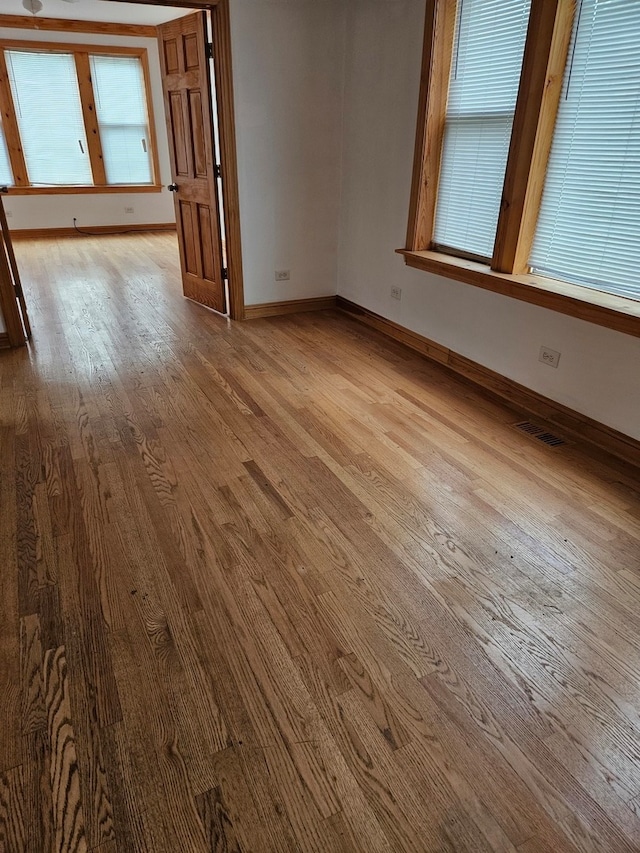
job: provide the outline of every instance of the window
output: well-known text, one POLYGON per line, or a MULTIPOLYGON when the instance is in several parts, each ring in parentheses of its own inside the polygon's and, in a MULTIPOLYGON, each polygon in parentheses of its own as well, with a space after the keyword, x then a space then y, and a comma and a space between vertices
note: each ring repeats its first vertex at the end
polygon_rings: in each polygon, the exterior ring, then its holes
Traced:
POLYGON ((152 116, 147 96, 146 52, 141 49, 118 48, 114 49, 53 44, 0 42, 1 62, 7 68, 6 81, 0 74, 0 100, 5 121, 0 157, 0 181, 14 185, 14 192, 103 191, 158 189, 152 116))
POLYGON ((114 184, 152 183, 152 167, 150 157, 149 132, 144 83, 141 63, 138 57, 94 56, 90 58, 97 116, 107 181, 114 184), (123 97, 123 92, 127 92, 127 98, 123 97))
POLYGON ((638 45, 640 41, 640 4, 583 0, 565 76, 531 260, 533 269, 547 275, 640 299, 640 226, 640 65, 638 61, 638 45))
POLYGON ((530 4, 530 0, 519 0, 505 4, 504 0, 465 0, 459 3, 451 69, 433 242, 441 248, 487 258, 492 255, 521 68, 530 4))
POLYGON ((5 51, 18 127, 27 170, 31 185, 91 185, 93 180, 73 54, 5 51))
POLYGON ((636 47, 640 39, 640 5, 618 0, 466 0, 428 0, 420 104, 407 242, 402 252, 407 263, 640 336, 640 271, 636 259, 640 250, 640 76, 636 47))

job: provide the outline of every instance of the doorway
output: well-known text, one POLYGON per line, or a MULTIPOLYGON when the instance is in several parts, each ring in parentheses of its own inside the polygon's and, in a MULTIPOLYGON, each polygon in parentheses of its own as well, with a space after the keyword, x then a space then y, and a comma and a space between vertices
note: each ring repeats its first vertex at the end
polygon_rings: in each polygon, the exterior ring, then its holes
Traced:
POLYGON ((173 180, 171 188, 175 194, 176 221, 180 243, 182 276, 185 295, 219 311, 225 299, 231 319, 239 320, 245 317, 232 69, 229 0, 159 0, 126 0, 139 5, 170 6, 200 10, 200 24, 195 12, 186 25, 182 17, 158 27, 160 57, 165 93, 165 109, 172 160, 173 180))
MULTIPOLYGON (((101 21, 94 20, 91 8, 87 16, 82 6, 84 20, 0 15, 0 26, 25 29, 74 33, 68 41, 82 43, 83 33, 154 38, 155 45, 148 41, 149 56, 156 52, 162 65, 162 43, 158 39, 161 21, 206 18, 198 38, 198 46, 208 78, 200 88, 209 116, 200 122, 200 138, 197 146, 191 145, 195 170, 202 174, 203 170, 195 160, 195 154, 209 151, 213 173, 209 205, 197 202, 191 224, 189 251, 181 251, 183 279, 199 262, 203 278, 216 281, 219 291, 218 299, 212 300, 197 290, 183 288, 185 295, 222 313, 236 320, 245 318, 239 218, 235 129, 231 68, 228 0, 204 4, 196 0, 166 2, 142 4, 109 0, 109 8, 101 21), (157 6, 157 14, 149 15, 153 10, 135 9, 135 5, 157 6)), ((64 236, 68 233, 115 233, 117 225, 76 226, 74 209, 73 228, 48 228, 49 222, 40 223, 42 228, 33 228, 30 221, 25 222, 25 203, 36 199, 20 199, 21 195, 42 191, 32 187, 27 183, 15 188, 15 206, 23 206, 22 217, 25 227, 16 222, 12 231, 22 237, 64 236)), ((58 202, 54 193, 66 192, 59 200, 65 215, 54 217, 52 224, 63 224, 69 213, 70 205, 92 203, 90 186, 82 186, 78 197, 73 187, 61 190, 50 187, 51 198, 44 197, 43 202, 58 202)), ((165 165, 161 178, 156 167, 156 190, 165 194, 183 183, 184 173, 179 175, 171 164, 172 173, 170 178, 165 165)), ((158 86, 156 82, 154 97, 147 87, 147 99, 151 108, 153 100, 158 114, 158 86)), ((124 205, 131 203, 126 196, 111 196, 115 204, 124 205)), ((125 231, 143 230, 152 226, 123 224, 125 231)), ((145 193, 135 198, 145 200, 147 212, 154 197, 145 193)), ((158 132, 166 138, 162 118, 158 115, 158 132)), ((168 229, 171 216, 167 216, 158 230, 168 229)), ((146 219, 141 216, 140 222, 159 221, 152 216, 146 219)), ((135 187, 130 191, 135 194, 146 187, 135 187)), ((122 207, 125 213, 133 213, 133 208, 122 207)), ((178 228, 190 222, 178 220, 178 228)), ((49 34, 39 33, 42 42, 49 34)), ((50 41, 62 41, 59 34, 50 41)), ((153 109, 149 111, 153 125, 153 109)))

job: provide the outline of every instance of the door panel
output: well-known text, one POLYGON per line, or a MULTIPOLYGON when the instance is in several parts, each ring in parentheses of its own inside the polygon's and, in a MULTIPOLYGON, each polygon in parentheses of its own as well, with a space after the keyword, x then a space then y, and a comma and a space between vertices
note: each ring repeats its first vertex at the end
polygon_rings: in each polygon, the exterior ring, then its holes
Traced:
POLYGON ((206 143, 205 134, 205 129, 202 122, 202 97, 200 91, 192 90, 189 94, 189 109, 191 138, 193 142, 193 155, 194 173, 196 177, 207 177, 206 143))
POLYGON ((177 229, 180 251, 184 295, 219 311, 225 311, 225 290, 222 275, 222 255, 217 182, 215 171, 212 114, 212 99, 209 63, 206 53, 206 13, 198 12, 158 27, 165 103, 173 179, 177 229))
POLYGON ((177 73, 179 69, 177 41, 175 38, 169 38, 164 42, 163 49, 160 53, 164 55, 164 65, 163 69, 165 73, 170 74, 177 73))
POLYGON ((174 173, 175 177, 185 177, 189 175, 188 156, 188 141, 186 129, 183 116, 183 106, 181 94, 178 92, 171 92, 169 96, 170 102, 170 111, 172 142, 175 152, 174 173))
POLYGON ((211 236, 213 232, 212 225, 212 213, 210 207, 203 205, 198 205, 199 229, 202 239, 201 245, 202 253, 202 274, 205 279, 210 279, 215 273, 215 255, 213 243, 211 236))
POLYGON ((199 60, 198 55, 198 44, 196 35, 191 33, 184 36, 183 42, 184 48, 184 64, 186 70, 191 70, 198 69, 198 64, 199 60))

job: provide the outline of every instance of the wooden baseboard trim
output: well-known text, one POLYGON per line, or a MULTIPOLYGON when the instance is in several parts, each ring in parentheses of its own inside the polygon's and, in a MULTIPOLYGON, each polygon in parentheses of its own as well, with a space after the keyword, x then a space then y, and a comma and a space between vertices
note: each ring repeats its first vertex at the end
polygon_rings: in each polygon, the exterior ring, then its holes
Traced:
POLYGON ((7 333, 5 331, 4 333, 0 333, 0 349, 5 349, 10 347, 9 337, 7 333))
POLYGON ((331 309, 336 307, 337 296, 329 296, 325 297, 321 297, 248 305, 245 306, 245 319, 255 319, 273 316, 331 309))
MULTIPOLYGON (((12 239, 28 239, 47 238, 93 236, 101 236, 101 235, 158 231, 167 232, 176 230, 176 223, 159 223, 154 224, 111 225, 93 226, 86 226, 87 234, 82 234, 72 227, 58 228, 26 229, 11 230, 12 239)), ((86 230, 81 227, 81 231, 86 230)))
POLYGON ((593 445, 635 466, 640 467, 640 441, 635 439, 548 398, 508 378, 369 310, 337 295, 336 307, 361 322, 448 368, 517 408, 533 415, 558 428, 564 435, 593 445))

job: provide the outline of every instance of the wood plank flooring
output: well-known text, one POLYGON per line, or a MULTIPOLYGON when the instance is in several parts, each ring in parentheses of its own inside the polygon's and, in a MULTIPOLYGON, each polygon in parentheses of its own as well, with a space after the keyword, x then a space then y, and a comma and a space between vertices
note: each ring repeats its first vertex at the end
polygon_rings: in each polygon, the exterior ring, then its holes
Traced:
POLYGON ((35 334, 31 349, 0 353, 0 697, 0 852, 91 851, 119 853, 471 851, 627 853, 640 850, 640 485, 638 471, 574 445, 550 449, 512 428, 520 415, 426 361, 334 311, 233 324, 181 298, 173 235, 20 241, 17 247, 35 334))

